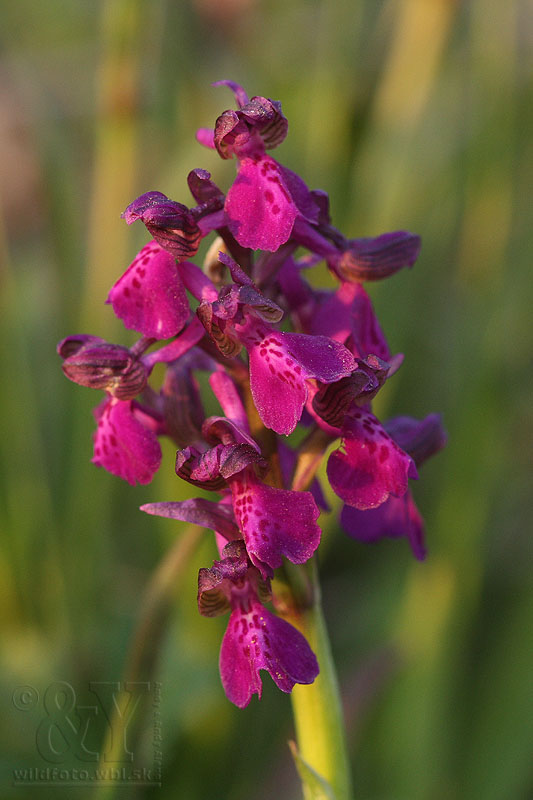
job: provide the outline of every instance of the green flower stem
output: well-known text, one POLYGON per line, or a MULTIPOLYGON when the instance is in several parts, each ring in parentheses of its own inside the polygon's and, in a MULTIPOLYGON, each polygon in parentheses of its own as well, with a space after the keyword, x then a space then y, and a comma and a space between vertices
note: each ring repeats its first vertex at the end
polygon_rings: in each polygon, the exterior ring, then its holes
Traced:
MULTIPOLYGON (((313 604, 301 611, 286 612, 285 618, 303 633, 317 657, 320 667, 320 673, 312 685, 295 685, 291 695, 299 754, 305 763, 330 784, 335 800, 352 800, 350 768, 346 749, 344 721, 335 667, 332 657, 328 635, 322 610, 317 567, 314 558, 309 566, 313 590, 313 604)), ((304 800, 312 800, 322 795, 304 781, 304 800)), ((322 796, 329 797, 325 791, 322 796)))

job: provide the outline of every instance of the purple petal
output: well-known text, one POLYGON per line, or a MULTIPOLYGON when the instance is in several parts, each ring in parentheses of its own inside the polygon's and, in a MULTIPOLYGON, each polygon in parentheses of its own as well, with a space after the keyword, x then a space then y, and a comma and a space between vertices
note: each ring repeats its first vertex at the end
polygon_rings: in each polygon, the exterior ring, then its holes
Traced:
POLYGON ((199 320, 195 317, 180 335, 174 340, 160 349, 143 356, 142 360, 148 370, 151 370, 156 363, 169 363, 181 357, 199 342, 205 334, 205 330, 199 320))
POLYGON ((210 385, 223 410, 226 417, 233 422, 245 432, 249 434, 249 428, 247 415, 240 395, 236 385, 226 372, 217 369, 209 378, 210 385))
POLYGON ((240 708, 247 706, 254 693, 261 699, 262 687, 259 671, 263 669, 268 671, 279 688, 286 693, 290 692, 296 683, 311 684, 320 672, 316 658, 302 634, 287 622, 277 617, 256 601, 246 610, 239 607, 232 612, 226 632, 223 639, 220 655, 220 671, 222 683, 228 699, 240 708))
POLYGON ((196 132, 196 138, 199 143, 204 146, 210 149, 215 149, 214 137, 214 133, 213 129, 209 128, 199 128, 196 132))
POLYGON ((233 282, 242 286, 247 285, 253 285, 253 281, 244 271, 236 261, 227 254, 220 250, 218 257, 219 262, 229 269, 233 282))
POLYGON ((160 445, 154 432, 146 427, 136 416, 131 401, 121 401, 113 399, 104 401, 94 412, 98 423, 94 438, 94 450, 93 463, 122 478, 132 485, 138 484, 148 484, 159 467, 162 455, 160 445))
POLYGON ((385 431, 376 417, 369 413, 360 410, 346 420, 343 427, 343 443, 345 451, 339 450, 332 453, 328 461, 327 472, 330 483, 334 491, 345 503, 361 510, 375 508, 383 503, 390 495, 401 496, 407 491, 408 477, 417 478, 416 466, 411 458, 403 452, 385 431))
POLYGON ((260 323, 249 318, 244 326, 237 326, 238 334, 249 351, 251 389, 254 402, 264 424, 279 433, 288 434, 294 430, 301 416, 307 396, 306 378, 316 378, 327 384, 350 374, 356 366, 355 359, 343 345, 325 337, 277 332, 260 323))
POLYGON ((248 96, 244 88, 235 82, 230 80, 224 79, 211 84, 215 87, 221 86, 225 86, 229 88, 233 93, 238 106, 241 107, 245 105, 249 102, 248 96))
POLYGON ((290 193, 280 166, 274 159, 266 155, 259 159, 245 158, 240 162, 237 176, 226 197, 225 209, 228 217, 228 227, 239 243, 244 247, 271 251, 275 251, 290 238, 295 218, 300 212, 290 193))
POLYGON ((107 302, 112 304, 114 312, 124 323, 126 327, 140 332, 149 337, 164 339, 174 336, 183 328, 190 314, 189 306, 185 290, 177 268, 175 258, 153 241, 143 247, 125 273, 114 285, 109 294, 107 302))
POLYGON ((277 354, 282 352, 277 346, 279 342, 273 339, 267 341, 268 349, 257 346, 249 350, 250 385, 255 406, 264 425, 278 433, 288 435, 294 431, 300 419, 307 396, 307 390, 302 369, 293 359, 277 354))
POLYGON ((190 191, 197 203, 203 204, 221 197, 223 200, 223 194, 213 181, 211 181, 211 176, 209 172, 198 168, 191 171, 188 175, 187 180, 190 191))
POLYGON ((372 238, 351 240, 349 249, 338 257, 334 257, 329 261, 332 268, 344 279, 350 281, 369 281, 380 280, 393 274, 404 267, 410 267, 415 263, 420 251, 421 241, 419 236, 405 231, 397 231, 372 238))
POLYGON ((447 437, 439 414, 431 414, 420 421, 410 417, 398 417, 388 420, 385 424, 385 429, 398 445, 412 457, 417 466, 446 446, 447 437))
POLYGON ((329 292, 322 295, 321 302, 316 304, 315 312, 312 321, 312 333, 324 335, 342 343, 346 342, 353 331, 354 323, 352 308, 359 285, 343 282, 335 292, 329 292))
POLYGON ((284 346, 289 354, 301 365, 307 377, 312 377, 324 383, 330 383, 348 375, 357 367, 356 362, 352 355, 343 345, 324 336, 310 336, 305 334, 289 333, 281 333, 284 346))
POLYGON ((421 517, 409 491, 401 497, 390 496, 379 508, 362 511, 345 504, 341 514, 341 524, 348 535, 355 539, 368 543, 375 542, 385 537, 396 538, 405 536, 409 540, 413 553, 418 560, 422 560, 426 557, 424 525, 421 517))
POLYGON ((249 469, 242 476, 238 476, 230 481, 236 519, 242 532, 250 558, 265 577, 264 563, 273 569, 281 567, 283 555, 294 563, 304 563, 310 558, 320 543, 321 530, 316 521, 320 513, 310 492, 295 492, 271 487, 261 483, 249 469))
POLYGON ((199 301, 215 302, 218 298, 218 292, 214 284, 203 272, 198 266, 191 262, 186 261, 182 261, 178 266, 179 273, 187 290, 199 301))
POLYGON ((238 539, 239 530, 235 523, 232 509, 227 506, 201 498, 195 498, 180 502, 162 502, 142 505, 139 509, 149 514, 183 521, 211 529, 220 533, 228 539, 238 539))

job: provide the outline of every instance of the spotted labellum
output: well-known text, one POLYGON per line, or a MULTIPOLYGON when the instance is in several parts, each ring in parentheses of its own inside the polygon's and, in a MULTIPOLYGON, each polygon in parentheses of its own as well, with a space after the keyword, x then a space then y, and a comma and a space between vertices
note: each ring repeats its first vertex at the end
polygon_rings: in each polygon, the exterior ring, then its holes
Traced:
POLYGON ((261 671, 267 672, 283 693, 314 681, 321 668, 305 636, 286 619, 286 600, 276 595, 274 578, 290 586, 290 573, 310 561, 321 543, 320 512, 330 510, 316 475, 320 457, 306 473, 302 468, 306 441, 320 440, 329 453, 325 474, 338 501, 341 528, 358 543, 374 543, 386 538, 405 538, 417 560, 426 557, 424 524, 411 490, 423 462, 444 447, 446 437, 438 414, 419 420, 404 415, 380 422, 371 405, 399 368, 404 356, 391 352, 364 284, 387 278, 417 261, 421 238, 407 231, 385 232, 374 238, 348 239, 332 225, 326 192, 309 189, 303 179, 269 155, 287 136, 288 124, 278 100, 248 95, 240 85, 226 80, 214 85, 231 90, 236 107, 222 111, 211 127, 198 130, 197 141, 212 151, 209 157, 235 161, 237 174, 225 193, 215 185, 206 169, 195 168, 186 179, 193 203, 189 206, 151 190, 134 200, 122 214, 127 223, 142 222, 151 237, 110 290, 107 301, 125 328, 140 335, 130 347, 85 334, 67 337, 57 346, 66 378, 104 394, 94 411, 93 463, 133 485, 149 483, 162 464, 161 436, 169 438, 176 445, 175 476, 199 489, 199 496, 141 505, 143 512, 205 527, 214 533, 219 559, 199 570, 197 603, 202 616, 229 615, 220 651, 220 676, 228 699, 241 708, 262 693, 261 671), (316 290, 307 276, 322 263, 337 281, 335 289, 316 290), (204 237, 210 240, 203 266, 194 261, 204 237), (298 448, 285 438, 300 429, 306 434, 298 448), (210 392, 221 409, 208 416, 204 409, 213 407, 210 392), (159 363, 158 380, 152 382, 152 371, 159 363))

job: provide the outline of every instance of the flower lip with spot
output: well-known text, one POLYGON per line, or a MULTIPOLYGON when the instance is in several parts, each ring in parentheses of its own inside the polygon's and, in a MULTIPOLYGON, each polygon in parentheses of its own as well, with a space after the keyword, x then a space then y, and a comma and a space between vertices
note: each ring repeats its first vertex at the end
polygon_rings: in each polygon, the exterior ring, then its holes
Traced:
POLYGON ((313 378, 325 383, 332 383, 351 374, 356 367, 355 359, 345 346, 327 337, 275 331, 259 320, 248 319, 244 325, 235 327, 237 334, 248 350, 250 369, 250 386, 255 405, 264 424, 279 434, 289 434, 293 432, 301 416, 308 394, 306 379, 313 378), (285 402, 278 403, 282 395, 285 402))
POLYGON ((222 643, 219 662, 222 685, 229 700, 240 708, 246 707, 255 693, 260 700, 262 693, 262 685, 259 670, 267 670, 280 690, 289 694, 296 683, 311 684, 320 672, 316 657, 302 634, 286 621, 274 615, 252 596, 246 605, 237 605, 232 611, 222 643))
POLYGON ((332 489, 347 504, 361 510, 376 508, 388 499, 389 495, 402 496, 407 490, 408 478, 416 479, 418 475, 414 462, 410 456, 402 450, 386 432, 375 416, 362 409, 358 409, 345 419, 342 430, 344 452, 340 449, 335 451, 330 455, 327 466, 327 473, 332 489))
POLYGON ((232 494, 232 500, 236 519, 243 536, 250 559, 264 577, 271 571, 281 566, 283 556, 295 564, 305 563, 312 555, 320 544, 321 530, 317 523, 320 512, 310 492, 306 491, 299 492, 272 487, 262 483, 252 469, 248 468, 236 473, 228 480, 232 494))
POLYGON ((288 694, 296 683, 308 684, 313 682, 319 672, 318 662, 303 635, 287 622, 277 617, 264 606, 271 594, 269 581, 262 579, 258 572, 250 562, 243 541, 232 541, 223 548, 221 560, 215 561, 211 569, 200 569, 198 579, 198 607, 202 615, 212 617, 231 611, 229 622, 222 642, 219 661, 222 684, 230 701, 241 708, 247 707, 254 693, 260 698, 262 693, 261 670, 267 670, 279 688, 288 694))
POLYGON ((151 241, 142 248, 126 271, 113 286, 107 299, 107 303, 111 304, 116 315, 121 319, 126 327, 140 332, 149 337, 164 339, 177 335, 183 328, 190 316, 190 310, 184 284, 174 257, 155 241, 151 241))
POLYGON ((153 420, 131 401, 122 401, 111 397, 104 400, 93 412, 98 425, 94 437, 94 448, 93 463, 104 468, 109 472, 125 480, 132 485, 150 483, 161 462, 162 453, 156 434, 153 429, 153 420))
POLYGON ((249 248, 274 252, 291 237, 295 221, 301 217, 311 223, 317 223, 319 210, 309 189, 299 177, 266 154, 256 156, 247 156, 240 159, 237 176, 226 196, 225 207, 229 229, 241 246, 249 248))

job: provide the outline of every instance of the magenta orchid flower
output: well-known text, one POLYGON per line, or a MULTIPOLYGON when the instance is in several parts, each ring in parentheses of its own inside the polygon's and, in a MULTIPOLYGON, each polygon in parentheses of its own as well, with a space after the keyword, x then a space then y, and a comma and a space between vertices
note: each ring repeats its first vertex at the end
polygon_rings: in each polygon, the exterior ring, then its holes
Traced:
POLYGON ((285 692, 291 692, 296 683, 308 684, 313 682, 319 671, 317 660, 303 635, 291 625, 268 610, 264 604, 270 595, 270 583, 262 579, 259 573, 248 558, 242 541, 234 541, 227 545, 222 552, 223 559, 215 562, 213 568, 200 570, 198 582, 198 604, 200 613, 206 616, 216 616, 230 609, 230 618, 223 639, 220 654, 220 671, 223 687, 229 699, 240 708, 246 707, 255 693, 261 699, 262 687, 259 670, 267 670, 278 687, 285 692))

